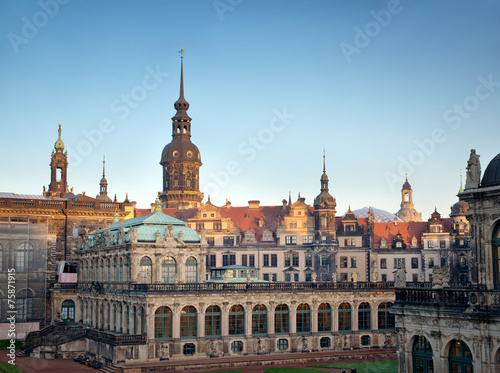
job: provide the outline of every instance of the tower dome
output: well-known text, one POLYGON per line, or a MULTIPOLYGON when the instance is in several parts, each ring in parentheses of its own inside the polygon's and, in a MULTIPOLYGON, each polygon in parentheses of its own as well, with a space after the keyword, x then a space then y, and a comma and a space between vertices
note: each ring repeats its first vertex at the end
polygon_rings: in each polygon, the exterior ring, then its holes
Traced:
POLYGON ((484 187, 491 186, 500 185, 500 152, 496 157, 491 160, 486 169, 482 179, 481 186, 484 187))

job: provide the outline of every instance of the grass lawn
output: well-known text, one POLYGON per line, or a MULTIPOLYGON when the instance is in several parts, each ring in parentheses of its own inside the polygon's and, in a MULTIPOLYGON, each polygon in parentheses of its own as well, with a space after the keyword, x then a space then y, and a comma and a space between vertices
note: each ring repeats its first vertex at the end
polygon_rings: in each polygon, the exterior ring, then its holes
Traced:
POLYGON ((388 373, 398 373, 397 361, 393 360, 394 361, 381 361, 371 362, 349 363, 345 363, 322 365, 314 365, 318 367, 331 368, 352 368, 357 369, 357 373, 377 373, 381 372, 388 373))
POLYGON ((4 372, 5 373, 23 373, 21 370, 10 364, 5 362, 1 363, 0 364, 0 371, 4 372))
POLYGON ((316 373, 320 372, 324 373, 324 371, 316 370, 317 369, 299 368, 286 367, 282 368, 273 368, 267 369, 263 372, 268 373, 316 373))

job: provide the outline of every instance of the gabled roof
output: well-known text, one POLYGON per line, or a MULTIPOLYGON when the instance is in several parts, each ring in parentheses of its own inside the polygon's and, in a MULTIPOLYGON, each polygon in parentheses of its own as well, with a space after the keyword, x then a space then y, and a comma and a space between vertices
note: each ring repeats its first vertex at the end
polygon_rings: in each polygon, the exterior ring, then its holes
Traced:
POLYGON ((410 248, 413 237, 417 238, 417 244, 421 246, 421 240, 422 234, 427 228, 427 222, 398 222, 397 224, 386 222, 374 222, 374 237, 373 248, 376 250, 380 248, 380 243, 383 236, 386 240, 387 244, 387 249, 390 249, 395 237, 399 233, 402 237, 408 248, 410 248))

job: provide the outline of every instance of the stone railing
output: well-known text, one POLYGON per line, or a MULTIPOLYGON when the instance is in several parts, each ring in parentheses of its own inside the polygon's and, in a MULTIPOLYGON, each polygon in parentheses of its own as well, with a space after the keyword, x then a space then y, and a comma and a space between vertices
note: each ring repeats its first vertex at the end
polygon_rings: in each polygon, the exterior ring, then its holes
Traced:
POLYGON ((463 309, 472 307, 477 310, 488 310, 492 305, 494 309, 498 307, 492 301, 493 293, 482 288, 469 286, 461 288, 452 287, 448 287, 440 289, 426 288, 412 288, 396 289, 396 299, 395 304, 402 307, 409 306, 416 306, 438 308, 459 308, 463 309))
POLYGON ((52 209, 56 210, 67 209, 73 209, 78 210, 82 209, 89 210, 105 210, 114 211, 117 209, 124 212, 125 208, 123 203, 115 202, 85 201, 61 200, 28 199, 10 198, 2 198, 0 201, 0 207, 5 208, 19 208, 20 206, 27 207, 31 209, 45 209, 43 210, 52 209))
MULTIPOLYGON (((261 283, 248 283, 194 283, 166 284, 162 283, 154 284, 142 284, 138 283, 122 284, 100 284, 102 291, 133 292, 159 292, 163 293, 178 292, 219 292, 223 291, 240 292, 298 291, 344 291, 363 290, 370 291, 374 290, 389 291, 394 291, 394 282, 283 282, 261 283)), ((78 288, 83 291, 92 289, 92 284, 86 283, 79 283, 78 288)))

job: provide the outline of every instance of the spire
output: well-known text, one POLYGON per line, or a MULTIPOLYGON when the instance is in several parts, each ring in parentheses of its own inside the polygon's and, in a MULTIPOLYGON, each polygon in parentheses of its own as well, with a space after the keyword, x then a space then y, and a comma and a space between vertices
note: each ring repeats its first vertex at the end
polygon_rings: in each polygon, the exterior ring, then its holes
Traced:
POLYGON ((291 205, 291 192, 289 189, 289 198, 288 205, 291 205))
POLYGON ((326 173, 325 158, 325 149, 323 149, 323 171, 324 175, 326 173))
POLYGON ((462 193, 463 192, 462 179, 462 169, 460 169, 460 186, 459 193, 462 193))
POLYGON ((103 155, 103 178, 105 178, 105 155, 103 155))
POLYGON ((56 152, 61 153, 63 152, 64 148, 64 144, 61 137, 61 131, 62 133, 61 127, 61 123, 59 123, 58 134, 58 138, 54 146, 56 152))
POLYGON ((184 97, 184 93, 183 72, 183 55, 184 50, 182 49, 178 52, 181 53, 181 63, 180 86, 180 92, 179 99, 174 103, 174 107, 177 111, 176 115, 172 118, 174 122, 184 119, 190 122, 191 118, 187 114, 186 112, 189 108, 189 104, 184 97))

